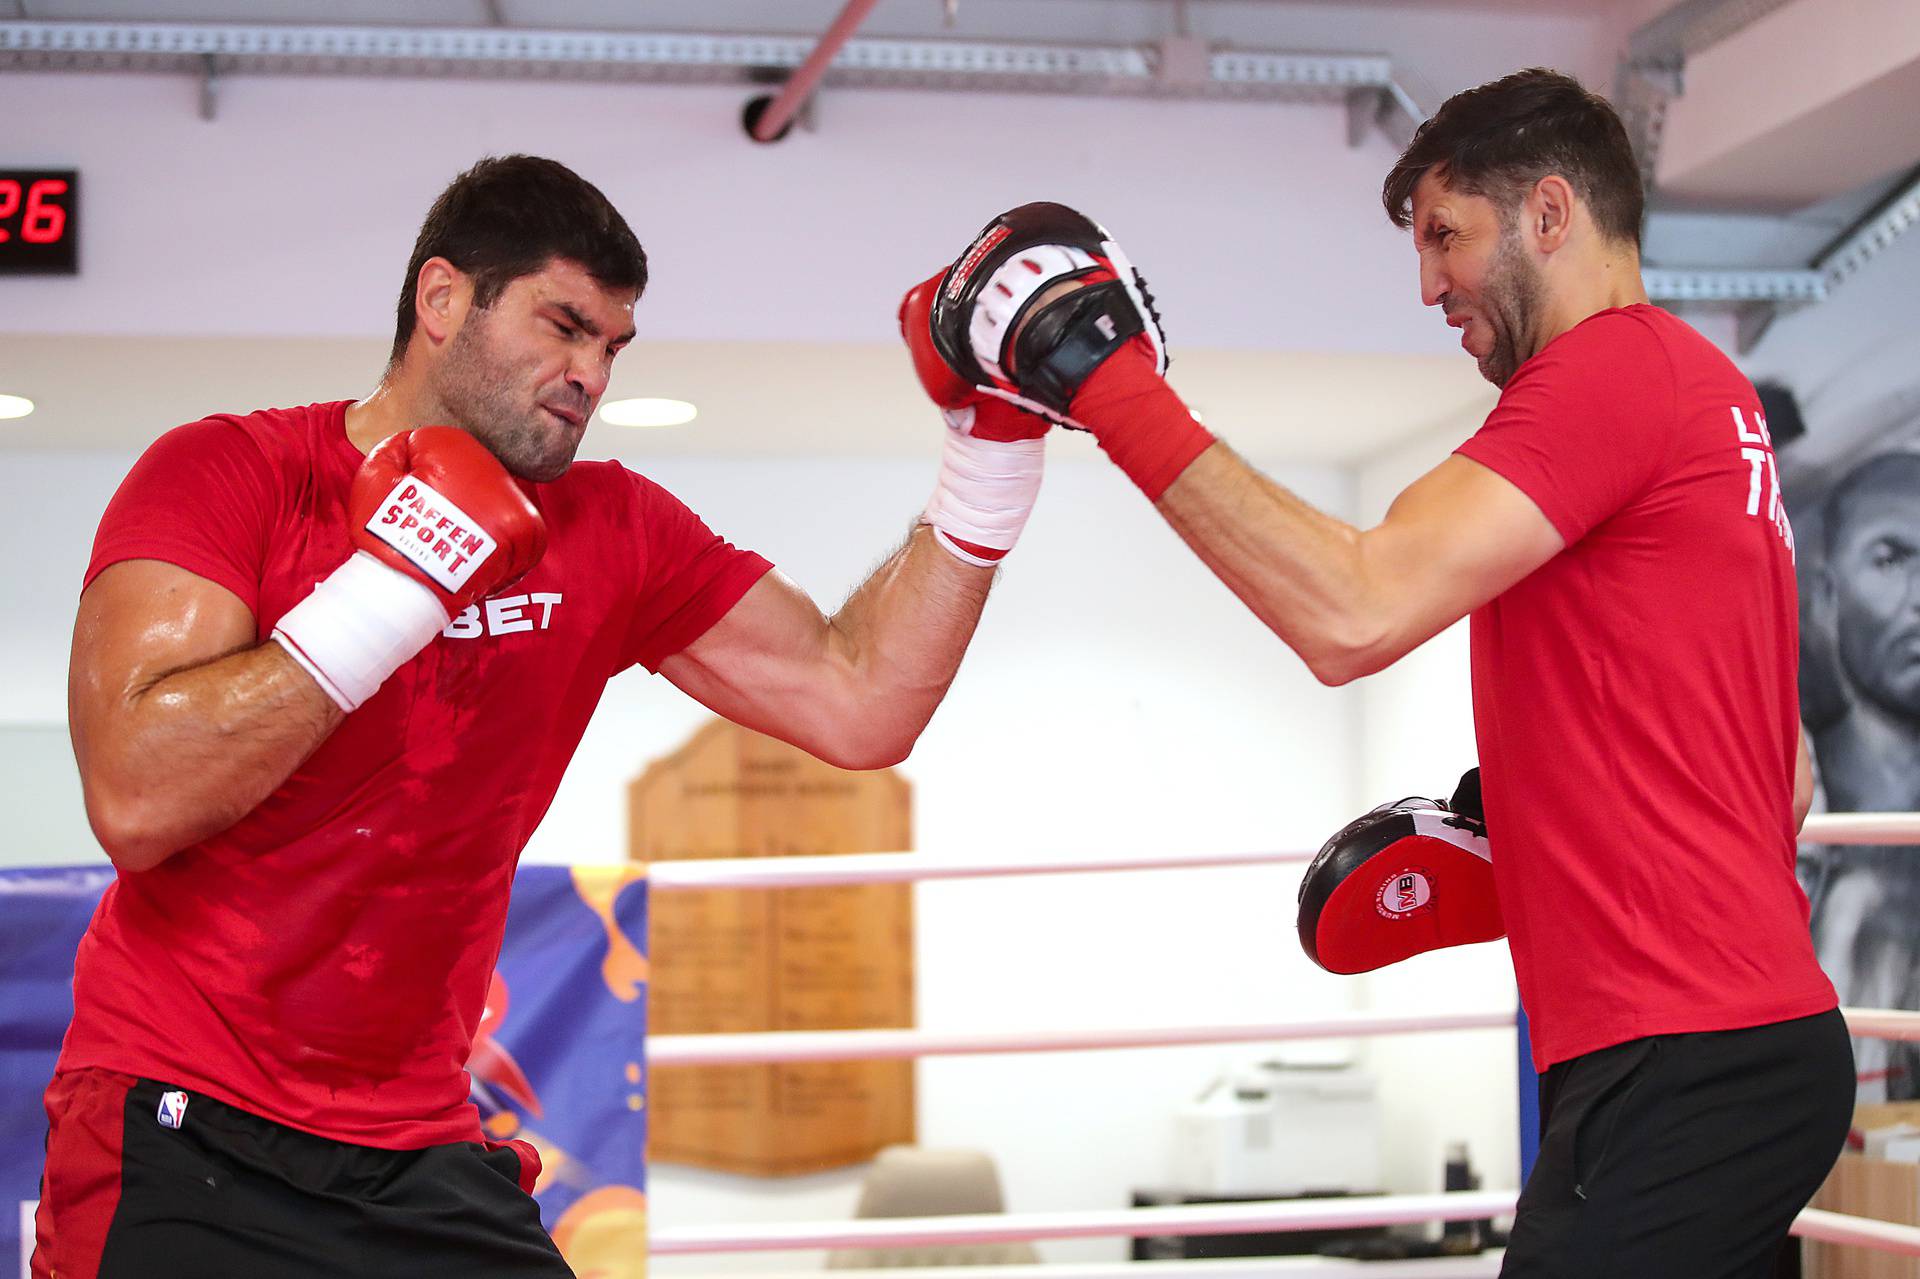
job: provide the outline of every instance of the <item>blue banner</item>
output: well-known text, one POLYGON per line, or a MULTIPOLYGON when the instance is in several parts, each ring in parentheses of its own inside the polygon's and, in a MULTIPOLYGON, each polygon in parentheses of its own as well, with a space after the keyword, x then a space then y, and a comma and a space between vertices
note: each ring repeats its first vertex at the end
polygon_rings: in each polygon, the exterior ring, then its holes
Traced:
MULTIPOLYGON (((646 1088, 645 1061, 647 897, 643 870, 628 866, 526 866, 517 875, 502 950, 469 1067, 484 1127, 493 1140, 526 1140, 540 1152, 544 1169, 536 1190, 544 1222, 576 1271, 609 1279, 636 1279, 644 1273, 646 1225, 646 1088)), ((42 1100, 70 1014, 74 954, 100 896, 115 874, 109 867, 0 871, 0 1149, 21 1154, 0 1166, 0 1259, 23 1254, 20 1205, 36 1200, 46 1123, 42 1100)))

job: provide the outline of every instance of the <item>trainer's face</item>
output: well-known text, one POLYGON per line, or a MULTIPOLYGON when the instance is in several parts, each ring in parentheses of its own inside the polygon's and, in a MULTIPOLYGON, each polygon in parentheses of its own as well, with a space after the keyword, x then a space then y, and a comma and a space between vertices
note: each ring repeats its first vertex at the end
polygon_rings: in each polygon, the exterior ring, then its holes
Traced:
POLYGON ((574 458, 588 422, 608 384, 612 361, 633 337, 634 291, 605 288, 577 263, 556 258, 539 272, 512 280, 488 308, 468 307, 435 372, 436 391, 458 423, 488 445, 512 473, 530 481, 549 481, 564 473, 574 458))
POLYGON ((1423 303, 1441 307, 1449 325, 1462 329, 1461 346, 1477 360, 1482 375, 1496 386, 1504 386, 1522 362, 1533 353, 1535 322, 1543 307, 1544 285, 1518 234, 1489 199, 1451 190, 1430 169, 1415 188, 1411 204, 1415 244, 1419 255, 1423 303))
POLYGON ((1867 487, 1848 498, 1843 509, 1844 523, 1833 541, 1834 555, 1827 568, 1835 594, 1837 641, 1841 660, 1855 687, 1877 704, 1906 717, 1920 717, 1920 504, 1912 494, 1892 484, 1867 487))

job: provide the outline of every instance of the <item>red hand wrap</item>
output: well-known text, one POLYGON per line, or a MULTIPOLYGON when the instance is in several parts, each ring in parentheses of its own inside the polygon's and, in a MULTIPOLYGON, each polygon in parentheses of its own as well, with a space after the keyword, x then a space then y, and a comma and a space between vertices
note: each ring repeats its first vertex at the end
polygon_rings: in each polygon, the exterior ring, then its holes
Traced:
POLYGON ((1071 401, 1070 416, 1088 428, 1116 465, 1153 501, 1157 501, 1178 476, 1215 441, 1157 371, 1151 349, 1142 335, 1108 357, 1087 379, 1071 401))

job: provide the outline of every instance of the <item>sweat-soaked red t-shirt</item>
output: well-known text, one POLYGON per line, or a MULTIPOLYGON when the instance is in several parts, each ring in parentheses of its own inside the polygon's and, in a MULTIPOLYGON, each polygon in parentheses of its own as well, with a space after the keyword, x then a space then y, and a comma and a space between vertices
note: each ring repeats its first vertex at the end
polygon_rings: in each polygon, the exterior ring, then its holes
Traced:
MULTIPOLYGON (((550 531, 546 555, 524 579, 464 613, 355 712, 283 784, 235 825, 144 872, 122 873, 104 895, 76 956, 75 1011, 58 1068, 105 1067, 201 1091, 271 1120, 336 1140, 399 1149, 481 1137, 464 1070, 501 942, 516 859, 546 810, 609 678, 635 663, 654 670, 722 617, 771 565, 719 538, 666 490, 612 462, 581 462, 553 483, 526 486, 550 531)), ((345 436, 345 401, 200 420, 163 435, 136 464, 104 513, 85 581, 125 559, 165 560, 229 589, 252 609, 263 642, 279 618, 349 556, 346 493, 363 456, 345 436)))

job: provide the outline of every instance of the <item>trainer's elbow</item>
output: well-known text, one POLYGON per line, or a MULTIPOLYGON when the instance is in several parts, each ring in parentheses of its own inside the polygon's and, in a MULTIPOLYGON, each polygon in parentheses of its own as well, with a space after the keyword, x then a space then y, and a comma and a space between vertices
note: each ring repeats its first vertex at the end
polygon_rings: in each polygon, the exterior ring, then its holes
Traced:
POLYGON ((1391 645, 1389 635, 1381 628, 1353 626, 1323 637, 1302 651, 1302 656, 1315 678, 1324 685, 1331 687, 1342 686, 1383 669, 1401 656, 1391 645))

